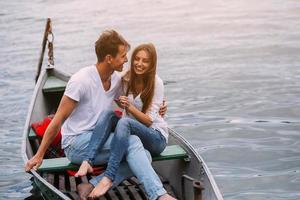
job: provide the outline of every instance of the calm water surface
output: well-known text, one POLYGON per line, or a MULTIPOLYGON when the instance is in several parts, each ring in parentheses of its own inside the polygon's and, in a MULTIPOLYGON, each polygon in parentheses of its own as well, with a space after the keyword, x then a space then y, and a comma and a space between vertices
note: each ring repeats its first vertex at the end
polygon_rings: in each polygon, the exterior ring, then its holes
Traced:
POLYGON ((121 2, 116 0, 89 1, 71 0, 60 1, 56 0, 26 0, 20 1, 13 0, 0 2, 0 121, 0 199, 31 199, 31 188, 30 175, 23 173, 23 162, 20 152, 23 127, 34 86, 34 77, 40 50, 43 31, 46 17, 52 17, 55 36, 55 66, 72 73, 84 66, 95 63, 93 45, 99 33, 105 29, 114 28, 124 35, 133 46, 143 42, 152 42, 156 45, 159 56, 159 74, 167 82, 166 93, 169 107, 168 120, 171 127, 185 136, 192 144, 205 160, 225 198, 229 200, 247 199, 251 200, 274 199, 300 199, 300 19, 300 2, 296 0, 250 0, 214 0, 210 1, 198 0, 181 1, 167 0, 138 1, 130 0, 121 2))

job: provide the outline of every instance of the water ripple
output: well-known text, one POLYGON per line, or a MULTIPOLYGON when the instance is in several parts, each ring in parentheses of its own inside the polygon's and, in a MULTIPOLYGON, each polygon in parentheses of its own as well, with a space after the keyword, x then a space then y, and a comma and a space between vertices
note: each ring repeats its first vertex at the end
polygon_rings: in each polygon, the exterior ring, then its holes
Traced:
POLYGON ((300 40, 299 1, 287 0, 283 2, 271 0, 261 1, 241 1, 235 0, 228 2, 218 0, 208 1, 195 0, 187 1, 156 0, 152 1, 119 1, 103 0, 100 7, 97 0, 82 1, 78 0, 58 1, 25 0, 23 1, 0 1, 0 24, 0 63, 1 67, 0 80, 0 164, 0 199, 23 199, 29 197, 32 188, 29 175, 23 172, 23 162, 20 154, 22 131, 29 103, 34 87, 34 77, 41 46, 42 35, 46 17, 52 17, 55 36, 55 62, 58 67, 68 72, 74 72, 80 68, 95 62, 93 45, 95 39, 102 30, 112 28, 117 29, 127 38, 133 47, 142 42, 152 42, 156 45, 159 57, 158 72, 165 82, 165 89, 168 106, 168 124, 192 143, 205 159, 226 199, 300 199, 299 133, 300 127, 300 67, 300 40))

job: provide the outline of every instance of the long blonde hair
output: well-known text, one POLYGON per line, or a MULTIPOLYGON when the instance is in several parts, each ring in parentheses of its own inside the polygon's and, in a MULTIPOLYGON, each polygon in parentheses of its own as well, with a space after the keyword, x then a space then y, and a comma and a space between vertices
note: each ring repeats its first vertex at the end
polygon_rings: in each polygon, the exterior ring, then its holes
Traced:
POLYGON ((135 83, 137 76, 137 75, 133 69, 134 61, 135 57, 139 51, 144 51, 148 53, 150 61, 150 66, 143 79, 144 85, 143 91, 141 93, 141 99, 143 103, 142 112, 145 113, 149 107, 152 102, 153 96, 154 96, 155 78, 156 73, 157 57, 156 49, 152 43, 147 43, 149 44, 142 44, 136 47, 133 51, 131 58, 130 69, 124 77, 123 80, 126 86, 126 97, 130 93, 137 95, 137 91, 135 83))

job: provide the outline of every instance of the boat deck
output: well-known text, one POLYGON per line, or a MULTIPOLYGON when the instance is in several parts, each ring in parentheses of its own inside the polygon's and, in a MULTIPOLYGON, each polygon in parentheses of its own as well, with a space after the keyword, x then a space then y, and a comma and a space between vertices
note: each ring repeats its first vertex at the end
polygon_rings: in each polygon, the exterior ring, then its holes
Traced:
MULTIPOLYGON (((97 199, 102 200, 146 200, 148 199, 143 188, 142 184, 138 181, 136 177, 132 177, 122 182, 119 186, 112 189, 103 196, 97 199)), ((73 176, 70 176, 66 173, 49 173, 45 172, 40 175, 51 184, 64 193, 72 199, 79 199, 79 196, 77 192, 77 186, 82 183, 86 183, 94 176, 86 176, 77 178, 73 176)), ((175 196, 172 188, 167 180, 160 176, 164 187, 170 195, 175 196)))
MULTIPOLYGON (((77 186, 82 183, 88 183, 89 180, 94 177, 90 175, 82 177, 77 178, 68 174, 67 171, 70 170, 77 170, 79 166, 73 164, 65 157, 61 157, 59 158, 52 158, 44 159, 43 163, 40 167, 38 171, 41 176, 49 183, 72 199, 76 200, 80 198, 77 191, 77 186)), ((128 179, 123 181, 120 185, 115 188, 111 190, 102 197, 97 199, 104 200, 146 200, 148 199, 141 183, 140 184, 136 177, 132 177, 128 179)), ((176 145, 172 145, 167 147, 165 151, 159 156, 152 159, 156 161, 164 160, 183 159, 187 157, 186 153, 180 146, 176 145)), ((30 143, 35 154, 40 144, 40 140, 31 128, 28 134, 30 143)), ((176 197, 176 196, 168 180, 160 176, 162 182, 164 187, 170 195, 176 197)), ((51 192, 47 198, 47 199, 51 199, 51 192)))

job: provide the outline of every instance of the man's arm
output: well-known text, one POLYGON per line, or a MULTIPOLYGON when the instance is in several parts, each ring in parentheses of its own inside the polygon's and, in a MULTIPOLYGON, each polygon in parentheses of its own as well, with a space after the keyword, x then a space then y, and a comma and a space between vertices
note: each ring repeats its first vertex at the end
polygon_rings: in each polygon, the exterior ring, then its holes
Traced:
POLYGON ((28 160, 25 166, 25 171, 27 172, 31 170, 32 169, 37 170, 38 168, 42 163, 44 155, 47 149, 50 145, 58 133, 64 121, 67 119, 74 109, 76 107, 77 103, 76 101, 64 95, 62 98, 57 111, 53 119, 50 123, 46 130, 41 143, 37 152, 30 160, 28 160))

